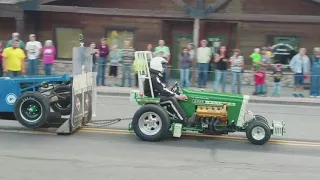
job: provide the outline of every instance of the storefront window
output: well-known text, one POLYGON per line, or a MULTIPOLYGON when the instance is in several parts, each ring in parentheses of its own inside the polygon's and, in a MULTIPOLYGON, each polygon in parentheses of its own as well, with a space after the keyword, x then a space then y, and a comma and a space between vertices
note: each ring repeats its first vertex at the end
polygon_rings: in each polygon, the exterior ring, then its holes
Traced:
POLYGON ((63 59, 72 59, 72 54, 73 56, 72 50, 73 52, 73 47, 78 47, 80 46, 79 41, 79 35, 83 33, 83 30, 80 28, 60 28, 60 27, 55 29, 56 40, 57 52, 57 57, 63 59))
POLYGON ((286 65, 289 64, 290 61, 295 54, 297 54, 299 47, 299 37, 287 36, 267 36, 267 44, 270 48, 271 47, 273 54, 273 59, 272 57, 273 63, 279 62, 286 65))
POLYGON ((110 29, 112 30, 107 30, 107 42, 110 47, 115 46, 113 45, 118 45, 120 49, 123 48, 123 44, 125 40, 130 40, 132 42, 132 46, 133 46, 134 38, 134 32, 133 30, 117 29, 110 29))

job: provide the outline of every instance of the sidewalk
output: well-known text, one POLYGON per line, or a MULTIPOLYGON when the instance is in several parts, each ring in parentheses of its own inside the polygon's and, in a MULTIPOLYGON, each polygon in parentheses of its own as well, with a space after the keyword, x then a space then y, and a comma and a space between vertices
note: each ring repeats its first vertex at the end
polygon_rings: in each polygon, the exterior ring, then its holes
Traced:
MULTIPOLYGON (((320 98, 308 98, 309 91, 304 91, 305 98, 296 98, 292 96, 292 89, 290 88, 282 88, 281 91, 281 97, 271 97, 272 91, 272 87, 268 87, 268 93, 266 97, 253 96, 252 93, 254 90, 254 86, 243 86, 242 89, 242 93, 248 95, 250 95, 250 102, 255 103, 273 104, 290 105, 312 106, 320 106, 320 98)), ((129 97, 131 89, 132 90, 136 89, 138 88, 120 87, 109 87, 99 86, 101 87, 97 87, 97 93, 98 95, 119 96, 125 96, 129 97)), ((206 91, 214 92, 213 91, 213 86, 212 82, 207 85, 206 91)), ((231 85, 227 85, 226 92, 227 93, 231 93, 231 85)), ((192 87, 189 89, 200 90, 200 88, 192 87)), ((168 84, 173 85, 174 83, 175 82, 171 82, 168 84)))

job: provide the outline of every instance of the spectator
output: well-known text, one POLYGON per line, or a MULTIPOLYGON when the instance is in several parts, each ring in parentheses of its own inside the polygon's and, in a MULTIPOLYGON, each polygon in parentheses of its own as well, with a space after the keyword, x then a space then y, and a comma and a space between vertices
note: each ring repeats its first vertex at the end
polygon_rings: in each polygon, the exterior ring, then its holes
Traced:
POLYGON ((3 75, 2 61, 2 55, 3 49, 2 44, 3 46, 2 41, 0 41, 0 77, 4 76, 3 75))
POLYGON ((277 62, 276 64, 276 68, 274 70, 272 76, 273 74, 274 80, 274 84, 272 94, 272 96, 276 96, 279 97, 280 95, 280 91, 282 86, 282 82, 281 80, 283 75, 282 70, 282 66, 280 62, 277 62))
POLYGON ((12 47, 5 48, 2 54, 3 60, 3 72, 6 73, 7 76, 12 77, 20 76, 22 72, 24 75, 25 71, 25 60, 26 56, 24 52, 19 46, 20 41, 18 40, 16 40, 12 42, 12 47))
POLYGON ((98 63, 97 80, 97 86, 103 85, 101 86, 106 86, 106 82, 105 78, 106 72, 107 58, 109 54, 109 47, 107 45, 106 38, 102 38, 101 40, 101 44, 99 48, 99 56, 98 63))
POLYGON ((135 87, 137 87, 138 89, 139 85, 138 72, 140 71, 144 71, 145 67, 145 66, 144 62, 143 64, 138 64, 137 59, 135 59, 133 63, 133 67, 135 72, 135 87))
POLYGON ((193 43, 189 43, 187 47, 190 57, 193 62, 194 59, 194 55, 195 55, 193 43))
MULTIPOLYGON (((255 48, 254 51, 255 52, 251 54, 250 57, 252 60, 253 66, 253 70, 255 71, 260 68, 261 58, 260 50, 259 48, 255 48)), ((255 93, 254 91, 253 95, 257 95, 257 86, 255 86, 255 93)), ((254 74, 254 78, 256 77, 254 74)), ((255 83, 255 80, 254 81, 255 83)))
POLYGON ((99 51, 100 50, 96 49, 96 44, 95 42, 91 42, 90 45, 91 49, 92 63, 92 72, 96 72, 97 58, 99 58, 99 51))
POLYGON ((149 43, 147 46, 147 51, 153 52, 153 45, 149 43))
POLYGON ((255 78, 255 82, 257 89, 256 93, 258 94, 256 95, 265 96, 265 89, 264 91, 265 85, 264 87, 265 81, 266 71, 262 70, 260 66, 259 68, 261 69, 256 69, 258 70, 254 72, 255 78))
POLYGON ((232 78, 231 82, 232 88, 232 93, 235 93, 235 86, 236 80, 238 84, 237 89, 237 93, 240 94, 241 94, 242 78, 242 73, 244 64, 244 60, 243 56, 240 56, 240 50, 238 49, 234 49, 233 52, 234 53, 230 60, 231 66, 232 78))
POLYGON ((254 49, 254 53, 250 55, 250 57, 252 60, 254 68, 254 71, 260 69, 261 62, 261 58, 262 58, 260 53, 260 49, 259 48, 255 48, 257 49, 254 49))
POLYGON ((320 47, 316 47, 318 48, 314 48, 314 54, 311 59, 311 81, 310 86, 311 84, 310 91, 310 97, 315 97, 320 98, 320 47))
POLYGON ((189 52, 188 48, 184 48, 182 53, 181 54, 179 58, 180 64, 180 86, 183 88, 189 88, 190 82, 190 69, 192 65, 192 61, 191 56, 189 53, 189 52))
POLYGON ((117 75, 119 63, 121 60, 121 52, 116 44, 112 48, 112 49, 109 56, 110 61, 110 65, 109 74, 111 82, 110 81, 111 86, 114 85, 115 87, 116 83, 117 75))
POLYGON ((147 47, 147 52, 148 50, 151 54, 151 56, 146 58, 149 60, 148 61, 148 63, 151 61, 153 53, 153 45, 152 44, 148 44, 147 47))
POLYGON ((132 76, 131 78, 132 72, 132 68, 133 62, 135 58, 135 51, 132 47, 131 45, 131 41, 128 40, 124 41, 124 47, 122 50, 122 87, 126 86, 125 85, 126 74, 128 77, 128 86, 131 87, 132 87, 132 76))
POLYGON ((196 56, 197 54, 198 72, 198 87, 200 88, 204 88, 206 87, 208 74, 209 63, 211 60, 212 53, 210 48, 208 47, 207 46, 208 42, 206 40, 202 40, 201 43, 201 48, 200 46, 197 50, 196 56))
POLYGON ((309 75, 310 71, 310 60, 306 53, 307 52, 305 48, 300 48, 299 53, 300 54, 295 55, 290 62, 290 65, 289 65, 294 74, 295 83, 293 96, 296 97, 304 97, 303 93, 304 89, 304 77, 309 75))
POLYGON ((34 34, 30 34, 29 39, 31 41, 27 42, 25 49, 27 53, 28 60, 28 64, 27 68, 28 74, 29 76, 33 75, 37 75, 38 73, 39 63, 39 59, 38 59, 41 52, 42 46, 40 42, 38 41, 36 41, 36 37, 34 34))
MULTIPOLYGON (((157 57, 162 57, 168 61, 169 63, 170 57, 170 50, 168 46, 165 46, 165 41, 163 40, 159 40, 159 47, 158 45, 155 49, 154 55, 157 57)), ((166 65, 164 65, 164 69, 163 78, 162 80, 164 84, 167 84, 168 82, 168 73, 166 65)))
POLYGON ((218 92, 218 88, 220 83, 222 84, 222 92, 225 92, 226 86, 227 67, 227 62, 229 62, 229 57, 227 54, 227 49, 225 46, 221 46, 218 53, 215 58, 214 62, 216 63, 215 77, 214 86, 214 92, 218 92))
POLYGON ((20 37, 19 33, 16 32, 12 34, 12 39, 8 41, 7 46, 6 44, 6 48, 11 47, 12 47, 12 45, 13 41, 14 41, 18 40, 19 42, 19 46, 17 46, 21 49, 24 49, 25 48, 25 44, 21 39, 20 41, 20 37))
POLYGON ((51 75, 52 73, 52 67, 54 63, 56 54, 56 49, 53 44, 52 41, 53 40, 46 40, 43 48, 42 49, 42 58, 44 66, 44 69, 45 75, 51 75))
MULTIPOLYGON (((264 47, 263 46, 261 53, 261 64, 260 62, 261 70, 262 70, 266 71, 266 75, 265 78, 267 77, 267 70, 269 67, 271 63, 270 56, 268 54, 268 48, 264 47)), ((266 84, 264 84, 264 88, 262 88, 266 91, 263 93, 267 94, 267 88, 266 84)), ((266 82, 265 80, 264 82, 266 82)))

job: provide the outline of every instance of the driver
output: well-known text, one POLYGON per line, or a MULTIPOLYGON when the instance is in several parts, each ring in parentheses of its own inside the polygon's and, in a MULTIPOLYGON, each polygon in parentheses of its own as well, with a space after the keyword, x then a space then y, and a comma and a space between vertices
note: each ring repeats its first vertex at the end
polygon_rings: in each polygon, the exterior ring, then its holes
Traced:
MULTIPOLYGON (((156 57, 150 60, 150 73, 151 79, 154 95, 156 97, 160 97, 160 104, 163 105, 171 105, 172 108, 175 113, 175 114, 181 121, 186 122, 187 119, 184 112, 177 101, 177 99, 180 100, 184 101, 188 99, 187 96, 183 95, 179 95, 173 92, 166 88, 164 84, 159 80, 161 79, 163 75, 164 69, 163 65, 167 63, 167 62, 164 58, 160 57, 156 57)), ((149 81, 146 80, 144 83, 144 94, 147 96, 152 96, 151 93, 150 84, 149 86, 149 81)))

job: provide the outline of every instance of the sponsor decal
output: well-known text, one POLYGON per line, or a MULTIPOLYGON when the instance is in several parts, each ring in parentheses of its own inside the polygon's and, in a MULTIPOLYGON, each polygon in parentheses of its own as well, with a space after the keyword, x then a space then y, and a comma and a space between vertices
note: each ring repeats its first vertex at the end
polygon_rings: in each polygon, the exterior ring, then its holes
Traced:
POLYGON ((227 102, 217 101, 204 100, 194 99, 192 102, 195 104, 207 105, 218 106, 222 106, 226 104, 228 106, 236 106, 236 103, 227 102))
POLYGON ((12 93, 8 93, 10 94, 7 94, 6 98, 6 102, 8 105, 12 105, 16 102, 17 98, 18 97, 14 94, 12 93))

